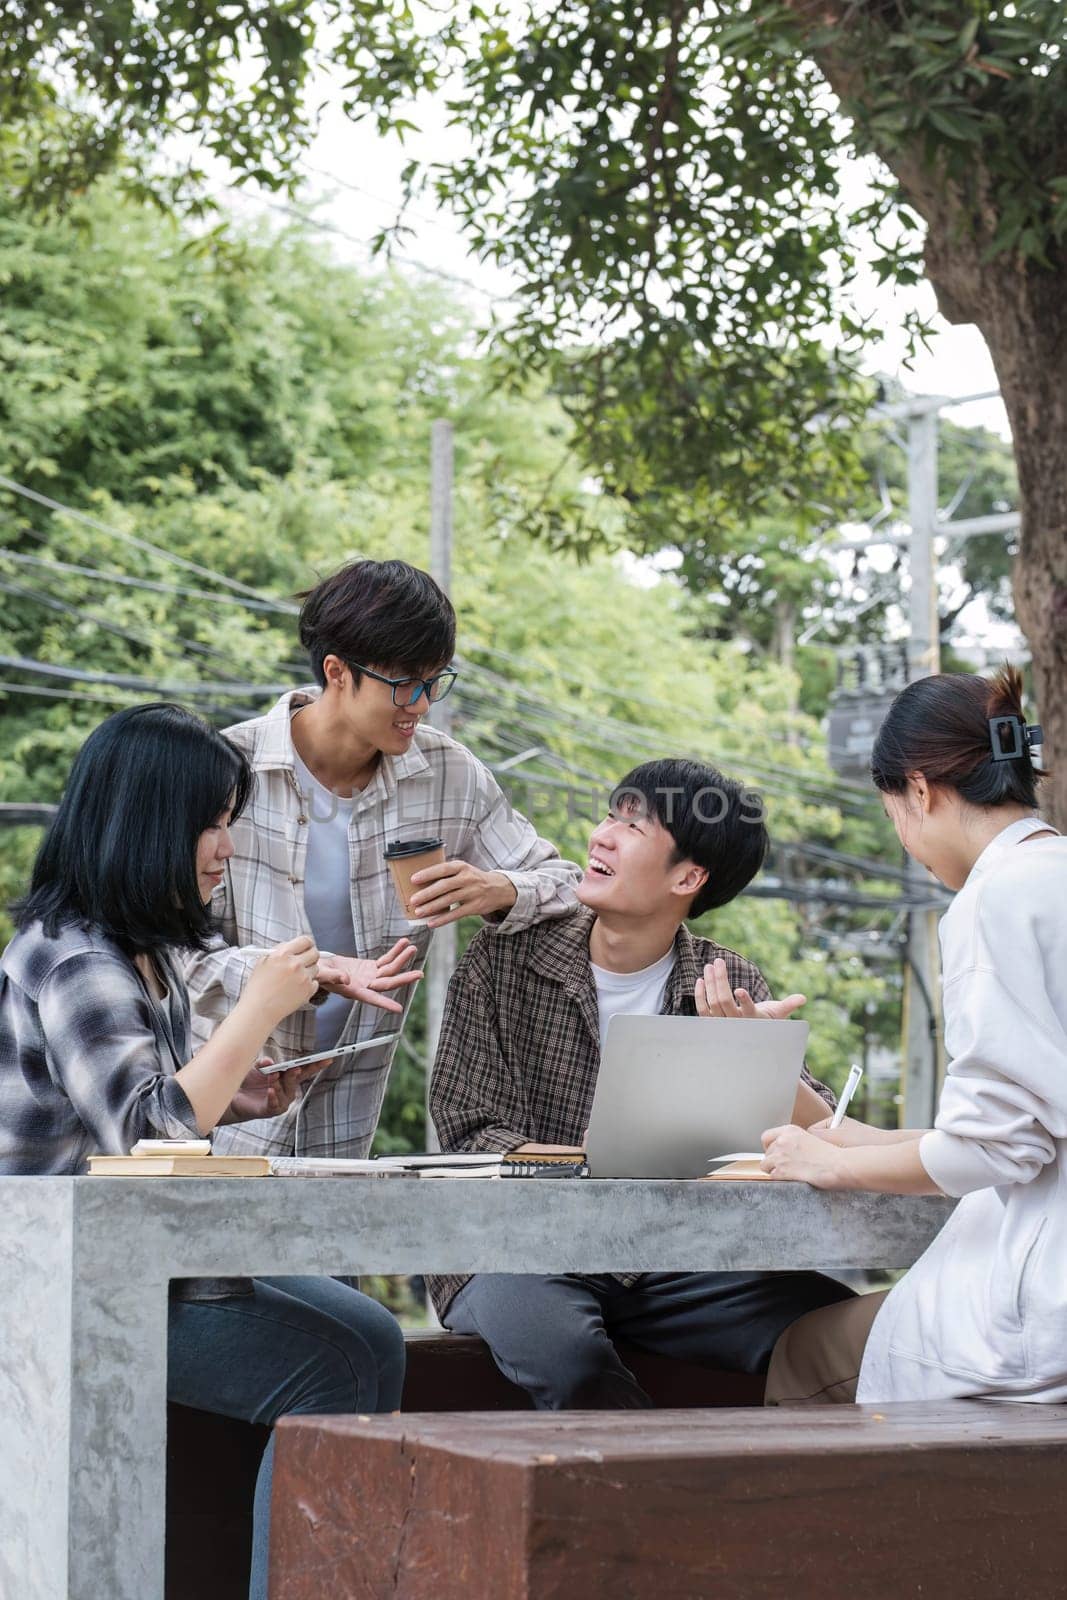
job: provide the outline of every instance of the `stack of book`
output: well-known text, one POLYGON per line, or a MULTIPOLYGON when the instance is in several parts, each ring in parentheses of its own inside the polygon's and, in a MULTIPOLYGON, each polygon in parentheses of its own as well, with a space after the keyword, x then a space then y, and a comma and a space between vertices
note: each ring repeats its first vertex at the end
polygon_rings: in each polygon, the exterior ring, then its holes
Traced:
POLYGON ((89 1176, 124 1177, 175 1176, 180 1177, 262 1177, 271 1175, 269 1158, 256 1156, 216 1156, 211 1153, 210 1140, 140 1140, 127 1156, 92 1155, 88 1158, 89 1176))
POLYGON ((386 1156, 364 1159, 304 1157, 213 1156, 209 1140, 141 1140, 127 1156, 91 1155, 88 1162, 90 1176, 127 1177, 170 1176, 201 1177, 319 1177, 323 1176, 453 1178, 546 1177, 583 1177, 587 1171, 582 1153, 535 1155, 510 1154, 433 1153, 386 1156))

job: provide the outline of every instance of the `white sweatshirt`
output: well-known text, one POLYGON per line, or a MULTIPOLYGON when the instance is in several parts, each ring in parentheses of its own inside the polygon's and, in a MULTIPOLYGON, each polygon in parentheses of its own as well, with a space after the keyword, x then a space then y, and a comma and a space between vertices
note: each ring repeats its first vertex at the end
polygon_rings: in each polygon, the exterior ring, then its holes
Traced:
POLYGON ((1067 943, 1067 837, 1022 841, 1048 825, 1035 818, 1010 824, 983 852, 941 923, 946 1050, 951 1058, 934 1127, 920 1142, 920 1159, 938 1187, 961 1201, 932 1245, 891 1292, 874 1323, 862 1363, 857 1400, 872 1403, 971 1396, 1040 1401, 1067 1401, 1067 943))

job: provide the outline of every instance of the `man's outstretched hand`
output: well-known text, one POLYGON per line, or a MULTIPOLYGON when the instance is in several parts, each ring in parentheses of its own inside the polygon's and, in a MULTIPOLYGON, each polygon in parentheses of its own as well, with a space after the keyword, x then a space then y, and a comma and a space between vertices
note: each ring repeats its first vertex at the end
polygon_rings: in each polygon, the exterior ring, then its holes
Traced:
POLYGON ((383 955, 375 959, 360 959, 333 955, 320 960, 317 972, 318 984, 329 992, 394 1013, 400 1013, 403 1009, 399 1002, 389 997, 389 991, 407 987, 423 977, 422 969, 409 970, 409 964, 416 954, 416 947, 408 938, 401 938, 383 955))
POLYGON ((696 979, 695 998, 697 1013, 702 1016, 722 1018, 757 1018, 767 1020, 784 1020, 806 1002, 806 995, 794 994, 778 1000, 753 1001, 747 990, 731 988, 725 959, 717 958, 714 962, 705 965, 703 977, 696 979))

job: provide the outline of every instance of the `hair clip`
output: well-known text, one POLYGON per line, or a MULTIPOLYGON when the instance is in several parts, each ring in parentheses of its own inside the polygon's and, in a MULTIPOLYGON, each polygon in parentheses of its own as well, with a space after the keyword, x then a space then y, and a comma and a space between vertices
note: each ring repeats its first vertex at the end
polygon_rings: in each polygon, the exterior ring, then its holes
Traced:
POLYGON ((1022 755, 1025 747, 1029 750, 1043 745, 1043 729, 1038 725, 1026 725, 1021 717, 1014 714, 988 719, 990 731, 993 760, 998 762, 1019 759, 1022 755))

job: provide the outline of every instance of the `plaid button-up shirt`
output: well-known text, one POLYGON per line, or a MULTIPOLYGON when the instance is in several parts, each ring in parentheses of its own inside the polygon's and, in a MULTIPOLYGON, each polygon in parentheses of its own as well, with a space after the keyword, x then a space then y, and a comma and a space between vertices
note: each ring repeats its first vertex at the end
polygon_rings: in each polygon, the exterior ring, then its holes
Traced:
POLYGON ((175 1074, 188 1060, 189 1007, 183 984, 164 953, 157 958, 169 984, 166 1002, 154 1002, 131 959, 98 930, 66 925, 51 939, 36 922, 15 936, 0 959, 0 1174, 82 1174, 90 1153, 125 1155, 140 1138, 199 1138, 195 1115, 175 1074))
MULTIPOLYGON (((175 1075, 189 1060, 189 1001, 173 956, 163 951, 155 956, 168 990, 165 1000, 154 1000, 132 960, 100 930, 67 924, 49 938, 37 921, 15 935, 0 959, 0 1175, 76 1175, 84 1173, 90 1154, 126 1155, 140 1138, 199 1138, 196 1114, 175 1075)), ((175 1279, 171 1298, 209 1301, 251 1291, 251 1279, 175 1279)))
MULTIPOLYGON (((448 856, 487 870, 504 870, 518 891, 515 904, 496 926, 509 935, 541 919, 571 911, 580 867, 563 859, 510 804, 488 769, 468 749, 432 727, 421 725, 410 750, 400 757, 383 756, 368 787, 354 796, 349 827, 350 897, 356 956, 378 957, 403 935, 412 938, 424 962, 432 931, 406 919, 382 853, 388 840, 441 836, 448 856)), ((314 698, 317 690, 299 690, 284 694, 268 714, 225 730, 248 756, 256 778, 249 807, 232 828, 235 850, 212 903, 221 931, 209 953, 187 956, 185 974, 193 1005, 194 1040, 200 1045, 233 1007, 255 962, 274 944, 311 932, 303 900, 308 831, 317 821, 312 801, 298 787, 290 725, 293 712, 314 698)), ((218 1129, 213 1137, 217 1150, 239 1153, 365 1156, 375 1132, 395 1043, 334 1064, 314 1078, 303 1099, 282 1116, 218 1129)), ((276 1060, 309 1053, 315 1049, 315 1011, 308 1005, 282 1020, 266 1047, 276 1060)), ((403 1019, 377 1008, 354 1004, 338 1044, 397 1031, 403 1019)), ((407 1009, 413 988, 395 993, 407 1009)))
MULTIPOLYGON (((598 1002, 588 946, 594 913, 583 905, 568 917, 537 926, 505 941, 486 928, 469 945, 451 981, 430 1090, 430 1108, 443 1150, 505 1152, 528 1142, 580 1146, 587 1128, 600 1061, 598 1002)), ((720 957, 726 962, 731 988, 745 987, 757 1003, 772 996, 760 969, 734 951, 693 935, 683 924, 675 937, 675 962, 666 990, 662 1015, 696 1015, 694 987, 706 964, 720 957)), ((456 1276, 432 1276, 427 1284, 440 1317, 468 1279, 456 1276)), ((834 1095, 803 1068, 803 1077, 833 1108, 834 1095)))

